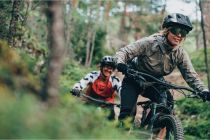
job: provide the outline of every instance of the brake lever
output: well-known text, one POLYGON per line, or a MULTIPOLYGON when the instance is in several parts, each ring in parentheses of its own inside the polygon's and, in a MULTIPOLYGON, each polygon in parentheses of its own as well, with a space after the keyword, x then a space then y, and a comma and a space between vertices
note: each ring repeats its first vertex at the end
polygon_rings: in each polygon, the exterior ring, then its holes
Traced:
POLYGON ((138 72, 131 69, 128 69, 127 71, 127 75, 130 76, 131 76, 136 80, 141 80, 145 82, 146 80, 144 77, 139 74, 138 73, 138 72))

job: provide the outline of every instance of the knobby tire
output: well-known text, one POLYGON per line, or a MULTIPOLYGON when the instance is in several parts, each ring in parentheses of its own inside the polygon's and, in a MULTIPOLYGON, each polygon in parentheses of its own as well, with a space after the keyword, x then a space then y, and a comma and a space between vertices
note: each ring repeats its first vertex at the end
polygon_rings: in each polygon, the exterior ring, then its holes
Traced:
POLYGON ((179 119, 172 115, 164 115, 162 116, 161 116, 155 121, 153 129, 155 131, 153 131, 156 135, 162 128, 166 128, 166 134, 163 136, 166 136, 162 139, 169 140, 183 140, 184 133, 183 130, 181 123, 181 121, 179 119))

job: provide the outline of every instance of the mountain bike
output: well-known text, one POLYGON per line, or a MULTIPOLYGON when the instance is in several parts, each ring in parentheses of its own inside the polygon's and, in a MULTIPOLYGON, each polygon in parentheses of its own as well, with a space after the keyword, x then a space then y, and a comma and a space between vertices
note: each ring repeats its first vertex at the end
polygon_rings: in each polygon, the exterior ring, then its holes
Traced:
MULTIPOLYGON (((137 107, 138 105, 142 106, 143 110, 142 115, 140 128, 144 128, 150 132, 151 132, 151 139, 155 138, 171 140, 172 139, 178 140, 182 140, 184 136, 183 128, 181 122, 174 114, 173 106, 167 106, 163 104, 153 102, 149 100, 150 101, 137 102, 137 107)), ((188 87, 175 85, 169 82, 160 80, 153 76, 145 73, 136 71, 132 69, 128 68, 127 72, 127 76, 129 76, 132 78, 144 88, 152 87, 155 88, 155 86, 159 85, 166 90, 175 90, 183 94, 185 97, 190 98, 195 98, 202 99, 200 95, 202 94, 188 87), (185 90, 192 93, 193 94, 187 94, 182 90, 185 90), (147 78, 152 79, 151 82, 146 80, 147 78)))
MULTIPOLYGON (((131 127, 129 132, 132 134, 132 131, 142 131, 142 128, 147 130, 148 132, 149 130, 150 139, 157 139, 157 138, 161 139, 174 140, 172 139, 178 140, 182 140, 184 136, 184 134, 181 122, 174 114, 174 111, 172 106, 165 106, 165 105, 147 100, 149 101, 137 102, 136 106, 140 106, 143 108, 141 121, 141 125, 137 128, 134 122, 132 127, 131 127)), ((171 90, 171 89, 176 90, 184 95, 185 97, 190 98, 195 98, 202 99, 199 92, 197 92, 190 88, 189 87, 181 86, 176 85, 169 82, 160 80, 148 74, 140 72, 138 72, 132 69, 128 69, 127 71, 127 75, 133 78, 136 82, 141 84, 143 83, 144 88, 152 87, 155 85, 162 85, 162 87, 166 89, 171 90), (151 79, 153 79, 152 82, 147 81, 144 77, 148 77, 151 79), (190 92, 193 94, 187 94, 182 90, 185 90, 190 92)), ((112 106, 120 107, 120 104, 107 102, 97 99, 94 98, 82 93, 81 95, 89 100, 94 102, 99 105, 112 106)))

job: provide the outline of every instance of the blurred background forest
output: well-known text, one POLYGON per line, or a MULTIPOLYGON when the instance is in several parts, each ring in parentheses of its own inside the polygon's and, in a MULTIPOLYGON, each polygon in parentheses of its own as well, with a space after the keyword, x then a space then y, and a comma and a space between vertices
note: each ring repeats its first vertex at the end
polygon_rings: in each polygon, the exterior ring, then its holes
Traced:
MULTIPOLYGON (((133 138, 115 128, 115 122, 110 123, 103 119, 106 112, 100 111, 93 107, 87 107, 77 99, 71 96, 69 92, 74 83, 81 79, 86 73, 97 69, 96 65, 104 55, 113 55, 118 49, 131 42, 154 33, 160 30, 163 17, 170 13, 169 0, 61 0, 57 1, 29 0, 0 0, 0 7, 0 69, 0 138, 6 139, 11 138, 54 138, 58 139, 69 138, 101 138, 112 139, 116 138, 120 139, 133 138)), ((183 46, 189 53, 194 66, 204 82, 210 88, 209 74, 210 56, 210 0, 179 0, 184 5, 192 5, 191 12, 187 14, 192 20, 194 26, 193 30, 188 36, 183 46)), ((177 115, 182 121, 185 132, 186 139, 210 139, 210 119, 209 103, 204 103, 201 101, 186 99, 180 99, 176 104, 177 115)), ((172 81, 178 84, 184 84, 181 77, 172 75, 172 81)), ((188 9, 181 9, 181 5, 177 5, 177 12, 184 11, 188 9)))

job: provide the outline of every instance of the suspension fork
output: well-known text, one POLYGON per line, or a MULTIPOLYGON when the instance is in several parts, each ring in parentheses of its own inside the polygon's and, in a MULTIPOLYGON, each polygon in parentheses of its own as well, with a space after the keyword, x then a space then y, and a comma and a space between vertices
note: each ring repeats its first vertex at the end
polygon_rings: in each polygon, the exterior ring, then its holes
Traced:
POLYGON ((153 103, 148 106, 142 106, 143 108, 142 116, 141 121, 141 127, 143 127, 147 125, 148 127, 146 128, 150 129, 150 128, 152 129, 153 124, 154 120, 156 117, 154 119, 154 116, 156 116, 157 104, 155 103, 153 103))
POLYGON ((148 128, 151 132, 153 128, 153 124, 156 119, 158 115, 156 114, 157 110, 157 104, 156 103, 152 103, 150 109, 151 107, 151 112, 150 110, 151 114, 151 118, 148 124, 148 128))

